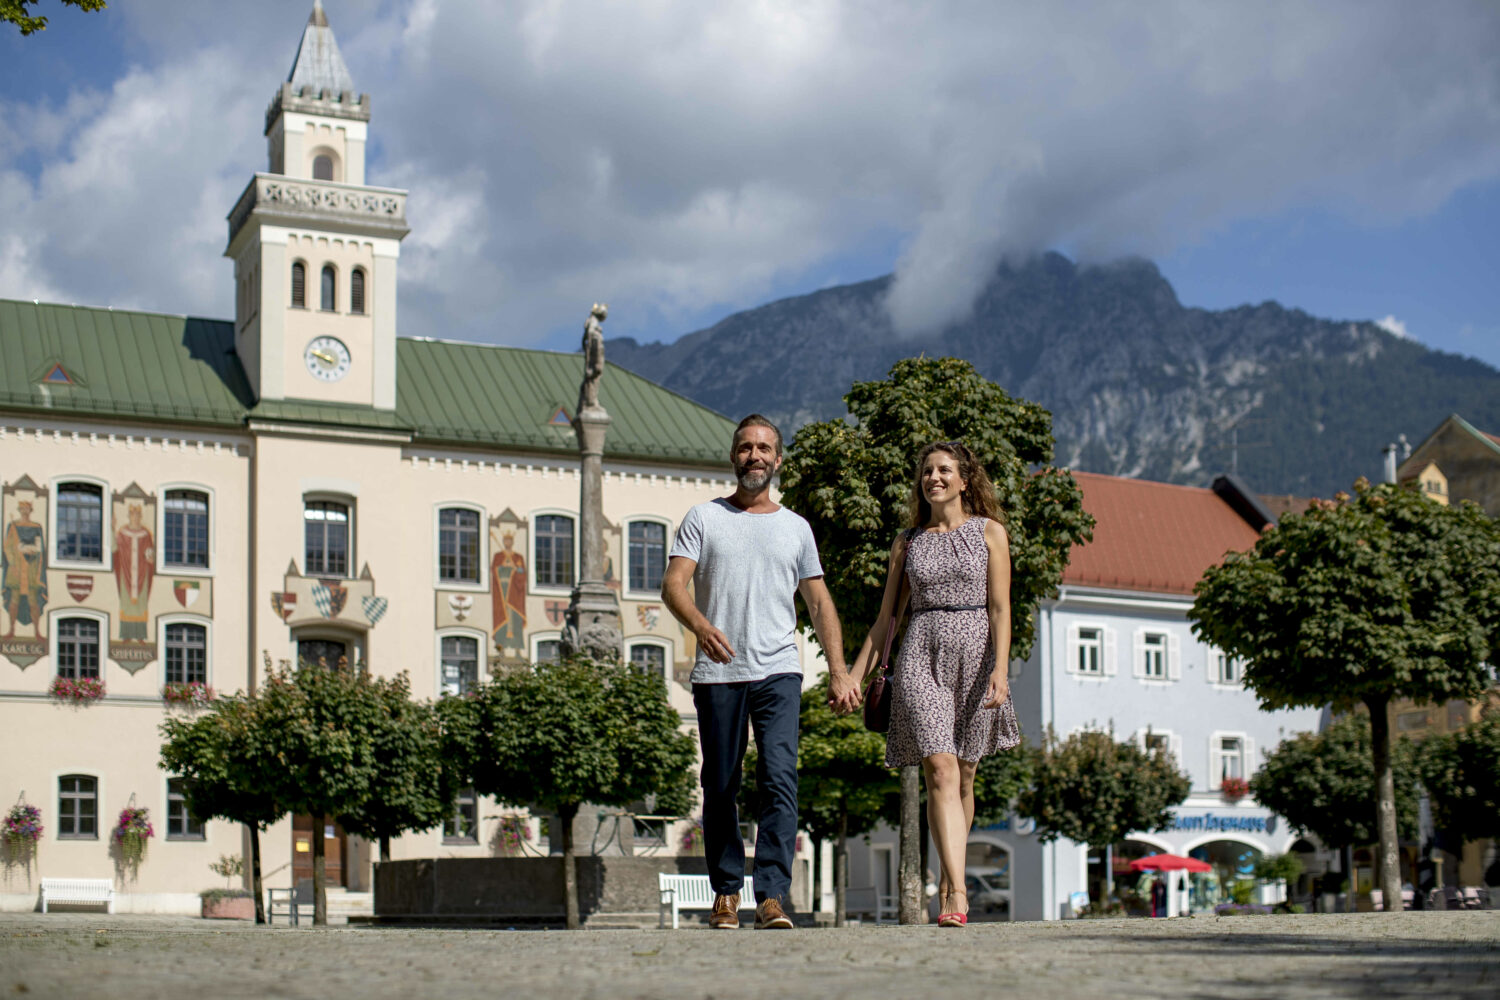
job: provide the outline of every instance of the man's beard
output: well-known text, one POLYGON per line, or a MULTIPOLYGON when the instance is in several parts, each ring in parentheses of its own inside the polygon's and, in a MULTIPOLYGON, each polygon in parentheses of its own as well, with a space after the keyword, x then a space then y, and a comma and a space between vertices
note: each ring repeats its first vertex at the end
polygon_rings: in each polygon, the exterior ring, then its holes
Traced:
POLYGON ((740 486, 748 492, 759 492, 767 487, 772 476, 772 470, 767 466, 749 467, 741 466, 736 469, 736 479, 740 486))

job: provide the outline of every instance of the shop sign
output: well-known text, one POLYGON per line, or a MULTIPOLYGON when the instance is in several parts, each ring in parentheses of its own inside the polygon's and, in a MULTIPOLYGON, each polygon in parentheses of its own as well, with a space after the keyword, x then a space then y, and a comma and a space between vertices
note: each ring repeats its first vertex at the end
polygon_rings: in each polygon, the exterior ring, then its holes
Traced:
POLYGON ((1209 812, 1198 815, 1188 815, 1174 814, 1172 822, 1165 828, 1165 832, 1238 832, 1275 834, 1278 826, 1278 818, 1274 815, 1266 816, 1226 815, 1209 812))

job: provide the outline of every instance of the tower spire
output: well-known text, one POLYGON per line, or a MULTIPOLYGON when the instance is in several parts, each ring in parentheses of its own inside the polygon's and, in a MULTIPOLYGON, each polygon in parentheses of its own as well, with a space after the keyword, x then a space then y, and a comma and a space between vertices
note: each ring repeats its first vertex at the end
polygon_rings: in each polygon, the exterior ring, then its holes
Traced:
POLYGON ((305 88, 311 88, 311 95, 315 97, 327 91, 336 95, 355 90, 352 78, 342 57, 320 0, 315 1, 287 81, 295 93, 303 93, 305 88))

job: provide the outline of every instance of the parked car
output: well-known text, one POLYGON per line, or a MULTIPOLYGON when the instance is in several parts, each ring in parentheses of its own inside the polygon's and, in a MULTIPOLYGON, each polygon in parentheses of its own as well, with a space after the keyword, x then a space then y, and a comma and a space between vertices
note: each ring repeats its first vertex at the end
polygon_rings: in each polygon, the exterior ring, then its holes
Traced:
POLYGON ((1002 914, 1008 916, 1010 911, 1010 880, 1008 866, 1001 868, 968 868, 964 877, 970 914, 1002 914))

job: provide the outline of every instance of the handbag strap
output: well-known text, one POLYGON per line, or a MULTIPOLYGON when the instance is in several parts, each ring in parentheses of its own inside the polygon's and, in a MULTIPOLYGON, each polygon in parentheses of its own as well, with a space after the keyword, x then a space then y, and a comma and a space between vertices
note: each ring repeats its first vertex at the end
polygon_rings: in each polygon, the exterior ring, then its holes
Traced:
POLYGON ((906 584, 904 572, 908 548, 914 532, 909 529, 902 547, 898 572, 898 592, 902 595, 898 601, 898 606, 887 628, 880 665, 882 670, 888 667, 890 662, 890 652, 894 635, 898 624, 904 612, 910 597, 909 589, 906 584))

